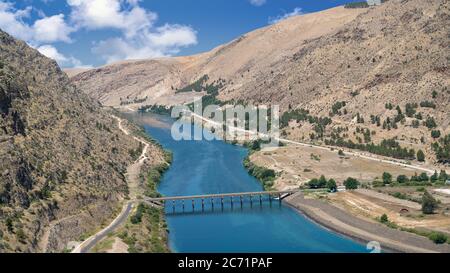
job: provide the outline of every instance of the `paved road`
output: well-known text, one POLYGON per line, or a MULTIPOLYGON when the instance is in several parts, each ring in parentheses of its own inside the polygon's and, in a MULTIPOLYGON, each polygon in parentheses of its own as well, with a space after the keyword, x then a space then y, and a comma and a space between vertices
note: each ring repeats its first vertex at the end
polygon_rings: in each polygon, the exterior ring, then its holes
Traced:
POLYGON ((117 218, 107 227, 102 230, 96 234, 90 237, 74 249, 71 253, 87 253, 98 243, 106 237, 113 232, 128 219, 134 206, 134 202, 131 201, 126 204, 124 208, 117 218))

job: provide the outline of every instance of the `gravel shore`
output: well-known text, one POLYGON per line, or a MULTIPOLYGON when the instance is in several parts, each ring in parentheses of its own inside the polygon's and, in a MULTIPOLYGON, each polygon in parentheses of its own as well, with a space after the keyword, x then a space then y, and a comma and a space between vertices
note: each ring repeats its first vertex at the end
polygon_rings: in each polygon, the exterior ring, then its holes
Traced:
POLYGON ((285 199, 286 203, 306 216, 321 225, 333 231, 365 244, 371 241, 376 241, 380 243, 383 252, 405 252, 410 253, 439 252, 450 253, 450 244, 445 244, 439 245, 435 244, 427 238, 415 234, 393 229, 379 223, 371 222, 358 218, 322 200, 310 199, 305 199, 302 193, 297 193, 285 199))

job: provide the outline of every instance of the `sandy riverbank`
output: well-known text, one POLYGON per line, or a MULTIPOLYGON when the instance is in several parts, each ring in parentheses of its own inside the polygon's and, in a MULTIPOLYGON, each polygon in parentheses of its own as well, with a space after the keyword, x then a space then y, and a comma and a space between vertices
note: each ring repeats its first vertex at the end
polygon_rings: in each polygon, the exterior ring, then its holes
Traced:
POLYGON ((383 252, 406 252, 410 253, 421 252, 441 252, 450 253, 450 244, 445 244, 439 245, 435 244, 427 238, 414 234, 393 229, 376 222, 369 222, 351 215, 340 209, 330 204, 320 200, 312 199, 305 199, 302 193, 298 193, 285 199, 286 203, 307 217, 321 225, 331 230, 365 244, 371 241, 376 241, 380 243, 383 252))

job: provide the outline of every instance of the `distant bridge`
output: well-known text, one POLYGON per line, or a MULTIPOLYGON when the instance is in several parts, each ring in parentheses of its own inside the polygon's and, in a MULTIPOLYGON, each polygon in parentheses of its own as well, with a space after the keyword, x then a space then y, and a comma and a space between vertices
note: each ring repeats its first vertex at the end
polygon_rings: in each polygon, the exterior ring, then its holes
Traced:
POLYGON ((176 204, 181 202, 184 210, 186 200, 187 202, 192 201, 192 207, 194 210, 196 204, 195 200, 201 200, 202 209, 204 209, 206 203, 211 203, 212 207, 214 207, 214 200, 220 200, 222 208, 224 205, 224 203, 230 201, 232 207, 235 202, 239 202, 242 208, 245 197, 249 198, 251 205, 255 202, 262 204, 264 195, 265 196, 269 197, 269 201, 271 204, 274 200, 280 202, 285 198, 293 194, 298 192, 298 190, 292 190, 288 191, 274 191, 252 192, 233 193, 215 194, 202 195, 182 196, 165 197, 151 198, 144 198, 144 201, 148 203, 162 205, 160 204, 172 203, 173 210, 175 210, 176 204))

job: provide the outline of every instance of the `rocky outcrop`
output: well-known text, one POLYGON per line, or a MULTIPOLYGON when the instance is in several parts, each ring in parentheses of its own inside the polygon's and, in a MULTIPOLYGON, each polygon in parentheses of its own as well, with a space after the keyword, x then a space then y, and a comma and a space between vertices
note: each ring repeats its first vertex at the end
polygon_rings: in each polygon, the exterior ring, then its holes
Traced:
POLYGON ((111 218, 128 192, 125 176, 126 168, 133 160, 133 155, 140 146, 131 136, 127 136, 118 128, 116 120, 96 102, 73 86, 55 62, 45 57, 25 44, 0 31, 0 240, 0 252, 62 251, 68 242, 79 239, 81 235, 100 226, 104 222, 111 218))

